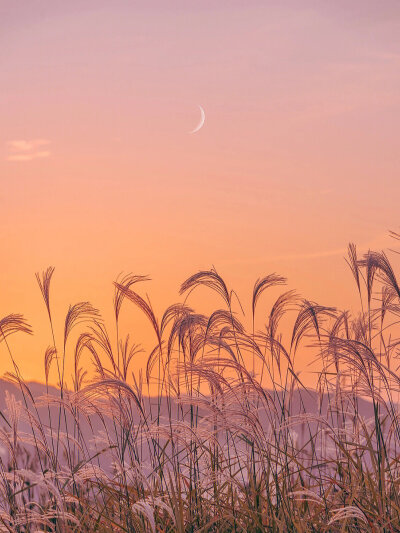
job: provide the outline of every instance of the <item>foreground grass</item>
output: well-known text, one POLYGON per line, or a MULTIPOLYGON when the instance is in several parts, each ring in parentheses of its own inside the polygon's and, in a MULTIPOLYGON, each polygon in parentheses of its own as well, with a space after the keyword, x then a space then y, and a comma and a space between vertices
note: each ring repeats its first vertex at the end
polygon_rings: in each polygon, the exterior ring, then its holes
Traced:
MULTIPOLYGON (((14 369, 6 377, 20 388, 20 403, 8 396, 6 412, 2 413, 0 440, 7 452, 0 457, 0 532, 77 531, 120 532, 213 532, 400 531, 400 432, 397 400, 399 388, 397 330, 400 312, 400 288, 386 255, 371 251, 359 261, 354 245, 350 245, 348 261, 360 296, 360 312, 357 317, 301 299, 292 291, 283 292, 267 312, 262 309, 264 328, 255 331, 256 317, 263 292, 286 281, 275 273, 255 282, 249 331, 241 321, 241 306, 215 270, 197 273, 182 284, 181 294, 187 296, 197 287, 218 292, 222 306, 207 317, 192 310, 187 302, 170 306, 158 321, 149 302, 135 290, 147 278, 129 275, 116 282, 114 299, 116 343, 114 347, 98 311, 86 302, 71 306, 66 317, 62 344, 57 346, 54 334, 45 355, 44 378, 47 385, 51 368, 58 373, 59 389, 37 398, 23 380, 13 355, 11 334, 31 333, 30 327, 21 315, 10 315, 0 320, 0 339, 8 351, 14 369), (132 374, 131 365, 138 348, 120 335, 120 313, 123 304, 139 306, 154 330, 155 347, 148 356, 146 376, 132 374), (302 386, 296 368, 296 353, 311 344, 318 370, 314 392, 302 386), (73 391, 65 386, 65 359, 73 356, 75 370, 73 391), (89 380, 82 366, 82 355, 91 355, 95 378, 89 380), (283 320, 292 320, 292 333, 287 339, 281 332, 283 320)), ((53 332, 50 291, 53 268, 37 276, 53 332)))

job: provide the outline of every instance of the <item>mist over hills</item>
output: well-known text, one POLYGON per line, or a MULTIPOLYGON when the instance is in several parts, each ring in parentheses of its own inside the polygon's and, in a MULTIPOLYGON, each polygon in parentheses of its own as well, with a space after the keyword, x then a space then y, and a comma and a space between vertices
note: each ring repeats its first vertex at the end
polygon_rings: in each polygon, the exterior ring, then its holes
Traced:
MULTIPOLYGON (((258 406, 253 404, 251 408, 251 417, 256 415, 263 430, 267 436, 272 425, 286 424, 289 420, 297 445, 303 445, 309 440, 310 435, 320 432, 318 420, 325 420, 326 424, 333 428, 340 426, 340 419, 345 412, 350 418, 354 410, 354 399, 357 404, 357 417, 363 419, 367 422, 374 417, 374 409, 372 403, 362 398, 341 397, 336 400, 342 403, 335 408, 335 401, 331 394, 325 393, 321 395, 309 389, 293 391, 290 401, 281 394, 266 391, 267 396, 274 400, 276 410, 275 414, 262 403, 258 406), (285 414, 281 413, 284 405, 285 414)), ((60 417, 60 411, 55 399, 60 398, 60 389, 37 382, 26 382, 23 387, 3 379, 0 382, 0 411, 3 415, 0 424, 4 431, 11 431, 14 427, 23 434, 32 433, 32 422, 26 414, 30 413, 39 420, 48 436, 51 434, 51 428, 60 427, 60 436, 67 435, 74 428, 73 432, 76 436, 76 419, 71 411, 60 417)), ((200 395, 190 398, 184 396, 180 399, 167 397, 162 397, 160 401, 155 397, 142 397, 141 402, 142 411, 131 404, 133 425, 130 429, 134 433, 135 425, 144 420, 149 424, 166 427, 173 422, 189 425, 194 415, 196 426, 210 429, 210 423, 215 413, 215 404, 210 397, 200 395)), ((101 441, 106 431, 107 438, 118 439, 112 417, 107 413, 91 415, 90 420, 79 418, 79 435, 83 442, 90 443, 89 450, 96 454, 100 450, 104 450, 104 446, 97 447, 96 441, 101 441)), ((236 406, 234 401, 226 407, 218 406, 218 417, 230 417, 231 422, 246 424, 246 413, 239 414, 240 400, 236 406)), ((144 451, 141 461, 149 461, 149 455, 144 451)), ((99 453, 99 460, 103 467, 109 461, 103 459, 99 453)), ((70 398, 71 391, 64 390, 64 397, 70 398)), ((2 447, 1 453, 6 455, 6 450, 2 447)), ((30 444, 27 449, 33 448, 30 444)))

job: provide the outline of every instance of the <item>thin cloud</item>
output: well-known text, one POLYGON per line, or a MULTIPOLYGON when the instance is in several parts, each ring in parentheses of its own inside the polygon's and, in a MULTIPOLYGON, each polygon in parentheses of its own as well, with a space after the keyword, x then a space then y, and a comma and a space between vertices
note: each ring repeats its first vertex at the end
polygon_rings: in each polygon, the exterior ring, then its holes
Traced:
MULTIPOLYGON (((318 251, 307 253, 290 254, 278 256, 268 259, 271 261, 289 260, 298 259, 312 259, 330 257, 338 256, 343 255, 347 255, 348 247, 343 247, 335 249, 318 251)), ((386 243, 389 237, 387 233, 377 235, 377 236, 369 242, 357 247, 360 251, 365 251, 369 249, 380 248, 387 249, 386 243)))
POLYGON ((10 161, 29 161, 35 159, 46 158, 50 156, 52 152, 48 151, 41 151, 39 152, 30 153, 22 154, 24 153, 16 154, 11 154, 7 156, 7 160, 10 161))
POLYGON ((48 139, 40 139, 24 140, 11 140, 6 143, 7 153, 6 160, 10 161, 21 162, 30 161, 36 159, 41 159, 50 157, 51 153, 49 149, 43 149, 51 143, 48 139))

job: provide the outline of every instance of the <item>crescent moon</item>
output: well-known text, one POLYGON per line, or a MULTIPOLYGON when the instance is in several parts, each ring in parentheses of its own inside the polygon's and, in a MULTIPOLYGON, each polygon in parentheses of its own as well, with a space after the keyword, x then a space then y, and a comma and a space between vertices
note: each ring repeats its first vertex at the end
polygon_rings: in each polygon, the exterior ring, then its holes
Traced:
POLYGON ((205 122, 205 113, 203 108, 199 105, 198 105, 201 115, 200 120, 198 124, 193 130, 188 133, 193 134, 199 131, 203 126, 205 122))

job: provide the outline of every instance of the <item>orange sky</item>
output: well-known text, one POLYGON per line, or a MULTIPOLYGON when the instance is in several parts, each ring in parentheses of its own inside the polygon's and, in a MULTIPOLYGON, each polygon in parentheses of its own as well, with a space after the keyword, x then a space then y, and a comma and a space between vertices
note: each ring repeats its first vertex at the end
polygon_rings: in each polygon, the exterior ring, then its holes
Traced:
MULTIPOLYGON (((177 300, 179 284, 191 273, 214 265, 247 304, 255 278, 276 271, 288 277, 290 287, 321 303, 346 307, 352 304, 353 288, 343 257, 348 241, 355 241, 361 249, 389 247, 388 229, 398 230, 400 87, 400 5, 398 1, 224 1, 147 1, 5 0, 0 3, 0 181, 1 244, 0 313, 22 312, 37 330, 34 338, 16 348, 16 357, 27 379, 43 379, 42 353, 50 341, 34 272, 56 265, 53 292, 60 331, 67 304, 88 299, 110 316, 113 281, 120 271, 148 274, 154 279, 147 289, 160 315, 167 304, 177 300), (206 124, 197 134, 187 134, 199 121, 198 104, 205 108, 206 124)), ((1 347, 0 373, 10 369, 6 355, 1 347)))

